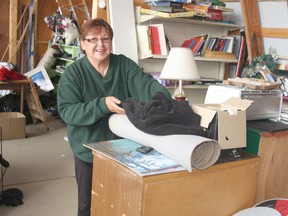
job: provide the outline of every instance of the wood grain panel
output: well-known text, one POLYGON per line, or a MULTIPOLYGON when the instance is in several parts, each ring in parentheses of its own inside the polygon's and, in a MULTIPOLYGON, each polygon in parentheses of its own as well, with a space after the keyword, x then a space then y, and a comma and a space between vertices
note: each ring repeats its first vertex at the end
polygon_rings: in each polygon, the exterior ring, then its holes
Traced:
POLYGON ((191 173, 184 171, 148 176, 140 176, 113 160, 93 150, 94 157, 93 168, 92 199, 92 208, 91 215, 95 216, 99 215, 104 216, 116 215, 135 216, 173 216, 177 215, 186 216, 196 215, 207 216, 215 215, 220 216, 224 216, 231 215, 240 210, 250 207, 255 204, 256 188, 256 183, 258 171, 258 164, 259 158, 251 155, 238 161, 231 162, 214 165, 204 170, 195 170, 191 173))
POLYGON ((262 55, 264 48, 263 39, 261 33, 261 25, 259 13, 258 5, 257 1, 253 0, 240 0, 243 17, 244 24, 245 28, 245 32, 247 40, 248 58, 250 62, 253 58, 253 57, 262 55))
POLYGON ((261 28, 261 33, 262 37, 279 38, 284 38, 288 39, 288 29, 286 28, 261 28))
POLYGON ((0 27, 1 25, 0 32, 0 60, 3 57, 3 61, 7 61, 9 57, 8 55, 8 51, 7 54, 4 56, 3 56, 9 42, 9 32, 8 30, 10 25, 9 24, 9 0, 1 0, 0 3, 1 12, 0 21, 0 27))
POLYGON ((286 171, 288 162, 288 150, 287 146, 288 142, 288 131, 280 131, 282 132, 270 133, 262 133, 261 136, 259 146, 258 156, 260 156, 261 160, 259 167, 259 173, 257 190, 257 194, 256 196, 257 202, 273 198, 280 198, 278 197, 288 198, 288 181, 287 183, 288 176, 288 172, 286 171))

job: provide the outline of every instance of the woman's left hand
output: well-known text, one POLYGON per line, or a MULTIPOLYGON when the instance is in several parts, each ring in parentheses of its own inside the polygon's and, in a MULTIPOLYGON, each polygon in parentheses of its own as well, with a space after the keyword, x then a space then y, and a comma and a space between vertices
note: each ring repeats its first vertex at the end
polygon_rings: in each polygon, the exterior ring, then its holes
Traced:
POLYGON ((124 114, 125 112, 125 110, 120 106, 121 102, 120 100, 113 96, 109 96, 105 98, 105 102, 107 107, 110 111, 111 112, 120 114, 124 114))

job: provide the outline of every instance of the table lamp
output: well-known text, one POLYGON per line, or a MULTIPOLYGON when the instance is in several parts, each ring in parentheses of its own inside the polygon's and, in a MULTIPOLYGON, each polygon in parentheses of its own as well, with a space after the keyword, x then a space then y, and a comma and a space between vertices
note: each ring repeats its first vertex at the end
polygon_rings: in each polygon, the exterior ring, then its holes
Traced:
POLYGON ((183 100, 187 99, 183 92, 182 85, 182 80, 193 81, 195 81, 200 80, 200 76, 198 70, 194 57, 192 50, 190 48, 178 47, 173 47, 170 51, 159 78, 162 79, 175 80, 179 80, 179 94, 175 96, 176 101, 177 100, 183 100))

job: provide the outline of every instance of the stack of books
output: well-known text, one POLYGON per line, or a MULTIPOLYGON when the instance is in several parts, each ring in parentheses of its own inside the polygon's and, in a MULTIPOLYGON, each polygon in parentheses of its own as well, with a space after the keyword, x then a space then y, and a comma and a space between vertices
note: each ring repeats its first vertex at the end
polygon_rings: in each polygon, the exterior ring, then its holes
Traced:
POLYGON ((142 14, 148 14, 163 17, 169 18, 176 17, 192 17, 196 16, 205 19, 213 21, 222 21, 222 12, 232 12, 234 9, 226 8, 226 4, 215 5, 215 2, 211 0, 145 0, 146 4, 151 7, 148 9, 142 9, 142 14))
POLYGON ((144 14, 154 15, 156 16, 168 18, 179 17, 192 17, 196 14, 195 13, 191 11, 187 11, 185 7, 184 8, 184 3, 191 3, 191 0, 145 0, 146 4, 151 7, 149 9, 143 8, 141 9, 141 13, 144 14))
POLYGON ((184 47, 191 48, 191 49, 195 56, 205 56, 206 52, 208 51, 212 51, 230 53, 232 54, 233 49, 234 45, 234 37, 232 36, 218 37, 213 37, 212 38, 210 34, 206 34, 198 36, 186 40, 183 42, 181 46, 184 47))
POLYGON ((183 6, 183 2, 179 1, 150 1, 146 3, 151 7, 151 9, 156 11, 172 13, 179 12, 185 12, 186 10, 183 6))
POLYGON ((206 35, 202 35, 191 38, 186 40, 182 43, 181 47, 186 47, 191 49, 195 56, 203 56, 204 54, 205 47, 206 47, 209 40, 210 36, 209 34, 204 34, 206 35))

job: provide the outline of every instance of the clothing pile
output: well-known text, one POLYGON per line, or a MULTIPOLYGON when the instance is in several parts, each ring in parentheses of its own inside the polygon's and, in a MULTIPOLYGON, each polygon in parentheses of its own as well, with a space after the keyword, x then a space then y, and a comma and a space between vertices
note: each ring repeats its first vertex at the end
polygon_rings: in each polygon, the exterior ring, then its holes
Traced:
POLYGON ((140 130, 146 133, 156 135, 186 134, 197 135, 201 136, 206 137, 206 132, 200 125, 201 116, 193 112, 188 102, 186 101, 176 101, 176 100, 167 98, 164 94, 160 93, 156 93, 148 103, 142 102, 134 98, 129 98, 125 100, 122 104, 128 118, 133 125, 140 130))

